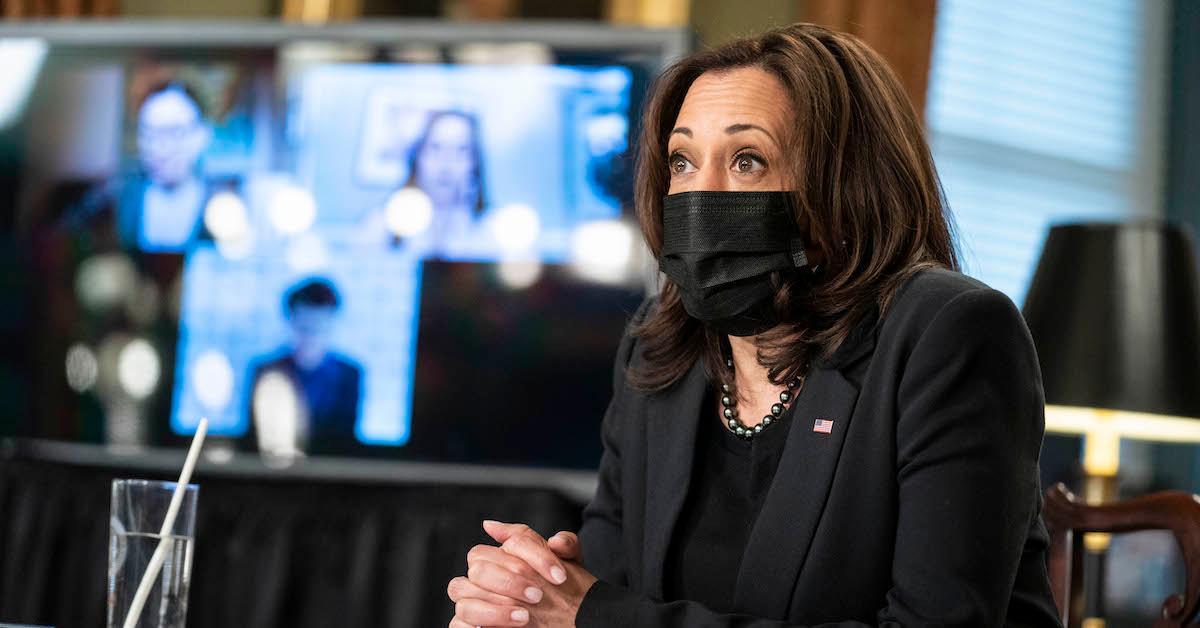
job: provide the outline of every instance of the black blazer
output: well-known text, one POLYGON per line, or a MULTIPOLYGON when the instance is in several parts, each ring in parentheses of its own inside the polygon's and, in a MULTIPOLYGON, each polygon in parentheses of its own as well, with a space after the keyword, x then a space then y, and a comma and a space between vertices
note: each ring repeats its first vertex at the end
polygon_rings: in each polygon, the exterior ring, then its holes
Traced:
POLYGON ((736 615, 715 614, 698 601, 661 602, 665 553, 689 487, 702 400, 708 383, 699 361, 670 389, 653 395, 634 390, 625 382, 624 367, 641 359, 637 343, 626 335, 619 348, 614 375, 614 396, 601 428, 604 447, 597 492, 585 510, 581 538, 585 566, 600 579, 587 594, 576 617, 580 628, 851 626, 1060 626, 1046 574, 1047 534, 1041 520, 1038 458, 1043 436, 1043 391, 1034 346, 1019 312, 1005 295, 952 271, 927 270, 916 274, 897 293, 883 319, 868 315, 830 359, 815 362, 795 403, 782 459, 752 531, 735 582, 736 615), (830 434, 813 431, 815 419, 833 420, 830 434))

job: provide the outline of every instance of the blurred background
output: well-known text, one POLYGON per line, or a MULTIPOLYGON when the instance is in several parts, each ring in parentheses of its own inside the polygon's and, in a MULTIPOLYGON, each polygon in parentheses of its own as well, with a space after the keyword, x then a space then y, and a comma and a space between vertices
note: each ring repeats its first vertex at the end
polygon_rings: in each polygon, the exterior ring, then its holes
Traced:
MULTIPOLYGON (((189 619, 192 626, 434 626, 450 619, 445 582, 460 571, 483 517, 530 522, 543 533, 574 527, 593 487, 616 341, 655 275, 631 216, 632 146, 649 82, 664 66, 692 49, 796 21, 812 21, 859 35, 891 62, 923 117, 958 231, 966 271, 1025 304, 1047 377, 1048 429, 1042 460, 1043 486, 1061 481, 1108 501, 1168 488, 1200 492, 1196 389, 1200 389, 1194 229, 1200 225, 1200 3, 1189 0, 1010 1, 920 0, 1 0, 0 42, 0 620, 91 627, 103 623, 109 481, 115 477, 172 477, 201 416, 210 420, 210 437, 197 474, 201 486, 189 619), (1051 227, 1066 224, 1119 227, 1112 256, 1085 242, 1064 257, 1041 256, 1051 227), (1067 321, 1053 315, 1107 294, 1115 276, 1148 295, 1098 307, 1131 308, 1129 317, 1090 309, 1067 321), (1158 367, 1175 378, 1118 395, 1102 395, 1158 367), (1129 365, 1131 375, 1097 368, 1108 361, 1129 365), (1153 420, 1173 421, 1171 430, 1138 430, 1153 420), (1077 342, 1050 347, 1064 333, 1077 342)), ((1104 586, 1110 624, 1139 625, 1184 581, 1172 536, 1149 531, 1113 539, 1104 586)))

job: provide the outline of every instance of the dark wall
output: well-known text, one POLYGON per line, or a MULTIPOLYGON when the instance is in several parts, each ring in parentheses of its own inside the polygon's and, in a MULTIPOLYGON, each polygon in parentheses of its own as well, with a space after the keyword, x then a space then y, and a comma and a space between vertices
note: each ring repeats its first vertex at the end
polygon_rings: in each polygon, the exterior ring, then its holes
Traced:
POLYGON ((1200 233, 1200 2, 1189 0, 1174 0, 1171 24, 1171 40, 1169 56, 1170 72, 1169 76, 1167 126, 1167 169, 1165 202, 1167 216, 1190 225, 1194 233, 1200 233))

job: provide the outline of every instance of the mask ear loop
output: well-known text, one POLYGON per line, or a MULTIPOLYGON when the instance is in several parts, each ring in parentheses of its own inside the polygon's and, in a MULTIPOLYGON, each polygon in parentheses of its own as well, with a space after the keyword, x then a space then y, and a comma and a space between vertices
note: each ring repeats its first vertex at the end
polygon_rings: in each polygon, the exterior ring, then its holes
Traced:
POLYGON ((732 348, 727 336, 724 334, 719 334, 719 350, 721 357, 722 363, 728 365, 732 360, 732 348))

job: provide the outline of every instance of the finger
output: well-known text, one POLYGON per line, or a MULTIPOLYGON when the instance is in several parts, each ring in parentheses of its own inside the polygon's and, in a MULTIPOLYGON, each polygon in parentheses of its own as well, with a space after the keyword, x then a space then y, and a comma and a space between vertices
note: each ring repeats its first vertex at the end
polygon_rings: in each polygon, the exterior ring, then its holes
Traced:
MULTIPOLYGON (((489 591, 464 576, 460 576, 451 580, 447 586, 447 594, 451 601, 457 602, 463 599, 474 598, 497 605, 510 605, 516 603, 513 598, 489 591)), ((542 598, 538 590, 538 602, 542 598)))
POLYGON ((457 617, 453 617, 449 624, 447 628, 481 628, 481 627, 470 624, 463 621, 457 617))
POLYGON ((501 549, 507 553, 517 557, 526 562, 545 579, 555 584, 562 584, 566 579, 566 572, 560 560, 548 546, 543 538, 527 526, 523 526, 520 530, 513 531, 506 540, 502 542, 501 549))
POLYGON ((529 527, 523 524, 506 523, 494 520, 483 520, 483 529, 488 535, 499 543, 503 543, 511 536, 522 529, 529 527))
POLYGON ((515 600, 521 600, 535 604, 541 601, 543 594, 542 589, 534 582, 495 563, 484 561, 479 561, 469 566, 467 578, 470 582, 486 591, 515 600))
POLYGON ((497 564, 533 582, 538 586, 543 586, 549 583, 542 582, 542 578, 535 569, 523 560, 504 551, 501 547, 486 545, 476 545, 467 553, 467 561, 468 569, 477 563, 484 562, 489 562, 497 564))
POLYGON ((581 546, 575 533, 567 531, 560 531, 547 540, 548 547, 560 558, 564 560, 578 560, 581 556, 581 546))
POLYGON ((499 627, 514 626, 522 626, 529 622, 529 612, 526 608, 514 605, 497 605, 473 598, 466 598, 456 603, 455 616, 470 625, 477 626, 495 626, 499 627))

